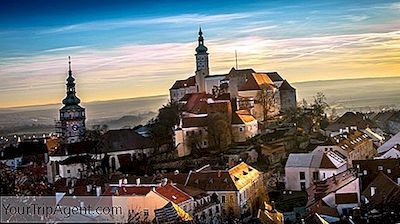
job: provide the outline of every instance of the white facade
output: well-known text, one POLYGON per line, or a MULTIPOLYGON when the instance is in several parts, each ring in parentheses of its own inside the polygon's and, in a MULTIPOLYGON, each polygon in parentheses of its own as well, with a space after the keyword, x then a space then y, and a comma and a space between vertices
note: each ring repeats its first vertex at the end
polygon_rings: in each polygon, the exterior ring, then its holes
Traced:
POLYGON ((328 148, 326 151, 325 146, 319 146, 311 153, 294 153, 290 154, 287 162, 285 168, 285 175, 286 189, 294 191, 303 191, 310 187, 314 181, 319 181, 324 180, 337 174, 347 170, 347 160, 340 155, 336 153, 333 149, 328 148))

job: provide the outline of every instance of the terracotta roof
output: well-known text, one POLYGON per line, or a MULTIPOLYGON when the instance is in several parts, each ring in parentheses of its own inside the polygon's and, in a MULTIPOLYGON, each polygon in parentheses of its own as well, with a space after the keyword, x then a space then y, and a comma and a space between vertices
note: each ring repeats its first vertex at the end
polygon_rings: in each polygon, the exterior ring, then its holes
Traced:
POLYGON ((229 173, 237 189, 240 190, 246 186, 250 185, 252 184, 254 180, 258 179, 260 175, 260 172, 254 168, 243 162, 241 162, 241 163, 237 165, 229 170, 229 173))
POLYGON ((337 174, 322 181, 316 182, 310 186, 307 190, 308 198, 307 207, 310 207, 315 208, 322 199, 324 197, 329 194, 333 192, 335 192, 344 187, 352 182, 357 179, 356 174, 351 170, 347 170, 343 172, 338 174, 337 174))
POLYGON ((184 202, 191 199, 190 195, 177 188, 177 187, 171 184, 167 184, 164 186, 158 187, 154 190, 158 193, 170 201, 171 201, 177 204, 184 202))
POLYGON ((240 110, 242 111, 235 111, 235 113, 232 113, 232 124, 243 124, 257 120, 247 111, 240 110))
POLYGON ((268 86, 274 85, 272 81, 268 76, 268 75, 260 73, 252 73, 248 78, 246 82, 241 86, 239 87, 239 91, 256 90, 260 90, 265 87, 268 86))
POLYGON ((182 191, 194 198, 197 199, 204 198, 202 197, 208 196, 207 192, 199 188, 198 188, 191 186, 186 186, 182 184, 177 184, 174 186, 178 188, 182 191))
POLYGON ((191 173, 189 177, 187 185, 190 186, 202 189, 206 191, 237 191, 237 189, 228 171, 218 171, 212 170, 214 171, 207 171, 195 173, 191 173))
POLYGON ((207 125, 207 117, 186 117, 182 119, 182 126, 183 128, 196 127, 206 127, 207 125))
POLYGON ((358 197, 357 193, 339 193, 335 194, 335 200, 336 204, 357 204, 358 202, 358 197))
POLYGON ((191 86, 195 86, 196 82, 195 80, 195 76, 192 76, 187 79, 183 80, 177 80, 174 84, 170 89, 176 89, 185 88, 191 86))
POLYGON ((185 94, 187 95, 187 99, 185 95, 185 97, 187 102, 186 103, 184 106, 183 110, 189 112, 199 114, 206 113, 207 111, 207 99, 212 97, 212 96, 203 92, 201 93, 195 93, 185 94))
POLYGON ((335 144, 336 144, 344 150, 348 152, 350 152, 354 150, 357 146, 362 144, 366 142, 371 142, 371 146, 372 144, 372 139, 367 135, 357 130, 355 131, 350 131, 352 132, 345 134, 348 136, 339 135, 332 138, 330 138, 330 141, 335 144), (339 140, 339 143, 337 143, 337 140, 339 140))
POLYGON ((132 129, 121 129, 119 130, 111 130, 107 132, 102 136, 101 141, 99 148, 102 152, 111 152, 131 150, 137 149, 141 149, 152 148, 152 144, 151 139, 147 137, 143 137, 143 136, 137 133, 132 129))

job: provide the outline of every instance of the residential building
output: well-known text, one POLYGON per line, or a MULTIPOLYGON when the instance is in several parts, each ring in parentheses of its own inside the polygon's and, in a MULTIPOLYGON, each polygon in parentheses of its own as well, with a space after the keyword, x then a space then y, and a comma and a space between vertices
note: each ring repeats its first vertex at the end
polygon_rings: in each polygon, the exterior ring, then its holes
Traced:
POLYGON ((352 161, 354 160, 373 159, 377 155, 377 151, 374 146, 372 139, 368 135, 361 132, 362 131, 354 130, 348 133, 344 133, 336 136, 330 139, 331 143, 336 145, 347 152, 347 161, 350 168, 352 165, 352 161))
POLYGON ((329 137, 333 137, 342 134, 348 133, 353 130, 360 130, 360 131, 365 129, 370 128, 374 125, 373 124, 367 117, 367 116, 361 113, 347 112, 326 127, 324 131, 324 134, 329 137))
POLYGON ((377 149, 378 153, 381 154, 385 153, 386 152, 396 146, 400 144, 400 132, 399 132, 393 136, 389 139, 382 145, 377 149))
POLYGON ((347 169, 347 164, 346 157, 343 152, 343 150, 331 147, 317 147, 313 152, 309 153, 290 153, 287 162, 285 166, 285 173, 286 189, 294 191, 304 191, 311 186, 313 182, 324 180, 332 176, 342 172, 347 169))
POLYGON ((236 142, 244 142, 249 138, 254 137, 258 132, 258 123, 256 119, 251 115, 249 111, 245 110, 240 110, 242 111, 235 111, 232 115, 232 133, 233 141, 236 142))
POLYGON ((351 215, 353 208, 360 205, 360 181, 355 172, 351 170, 346 170, 346 171, 336 174, 324 180, 313 183, 307 190, 308 198, 307 207, 306 205, 308 214, 313 214, 315 213, 327 215, 339 218, 343 215, 351 215))

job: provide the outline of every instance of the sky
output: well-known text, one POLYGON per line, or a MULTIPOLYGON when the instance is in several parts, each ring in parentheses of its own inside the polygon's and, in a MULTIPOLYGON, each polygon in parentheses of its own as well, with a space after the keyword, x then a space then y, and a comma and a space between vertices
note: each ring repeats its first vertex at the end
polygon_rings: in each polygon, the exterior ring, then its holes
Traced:
POLYGON ((180 1, 176 0, 162 1, 112 1, 104 0, 56 1, 52 0, 30 1, 0 0, 0 108, 58 103, 65 97, 65 83, 68 67, 68 56, 71 56, 73 72, 77 82, 77 93, 83 102, 150 96, 167 94, 175 80, 184 79, 193 74, 195 69, 195 50, 198 30, 201 25, 209 52, 211 74, 226 74, 235 64, 235 49, 238 53, 239 68, 253 68, 257 71, 277 71, 290 82, 354 78, 400 76, 400 2, 388 1, 295 1, 217 0, 180 1))

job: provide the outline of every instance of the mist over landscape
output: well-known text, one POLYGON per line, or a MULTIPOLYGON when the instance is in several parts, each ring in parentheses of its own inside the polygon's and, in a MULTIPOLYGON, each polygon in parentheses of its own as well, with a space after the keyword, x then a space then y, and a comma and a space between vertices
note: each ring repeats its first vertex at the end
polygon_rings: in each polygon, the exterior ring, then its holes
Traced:
MULTIPOLYGON (((376 111, 384 109, 398 109, 400 100, 400 77, 391 77, 389 78, 372 78, 301 82, 293 83, 293 86, 297 89, 298 97, 297 101, 301 103, 303 98, 308 102, 312 101, 314 95, 318 92, 324 93, 331 108, 335 108, 338 114, 343 113, 348 110, 365 112, 370 111, 376 111)), ((145 124, 147 121, 156 116, 158 108, 167 103, 169 99, 167 95, 156 96, 116 100, 90 102, 81 104, 87 109, 88 129, 97 124, 104 124, 108 125, 109 129, 116 129, 126 127, 133 127, 140 124, 145 124)), ((0 133, 16 134, 21 133, 37 133, 54 132, 54 122, 58 117, 58 109, 63 105, 59 104, 45 105, 24 107, 0 109, 0 133)))

